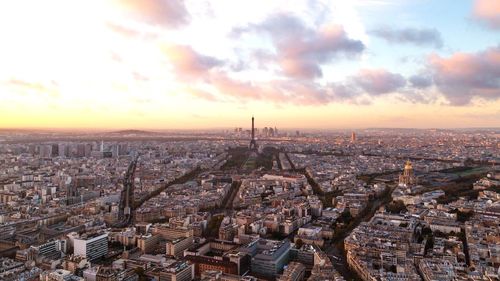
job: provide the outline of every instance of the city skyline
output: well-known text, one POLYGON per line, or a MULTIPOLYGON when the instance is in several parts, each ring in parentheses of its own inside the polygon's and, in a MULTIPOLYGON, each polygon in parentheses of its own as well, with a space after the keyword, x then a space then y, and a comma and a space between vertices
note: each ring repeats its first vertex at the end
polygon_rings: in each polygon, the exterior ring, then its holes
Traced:
POLYGON ((416 0, 298 1, 291 5, 284 1, 170 1, 148 0, 69 1, 52 0, 41 2, 16 1, 0 3, 0 32, 3 36, 0 58, 0 129, 143 129, 147 130, 231 128, 248 126, 248 116, 255 114, 260 125, 289 129, 422 128, 451 128, 500 127, 500 43, 498 39, 500 28, 500 2, 494 0, 440 1, 416 0))
POLYGON ((0 281, 375 281, 430 281, 477 280, 500 281, 500 0, 66 0, 0 0, 0 281))
MULTIPOLYGON (((291 133, 270 127, 255 134, 269 136, 255 140, 249 130, 238 129, 210 134, 141 134, 136 131, 96 134, 37 133, 0 131, 0 244, 0 280, 59 281, 145 281, 164 280, 243 281, 406 280, 499 280, 500 194, 500 146, 498 130, 362 130, 351 133, 291 133)), ((258 117, 247 122, 260 124, 258 117)))

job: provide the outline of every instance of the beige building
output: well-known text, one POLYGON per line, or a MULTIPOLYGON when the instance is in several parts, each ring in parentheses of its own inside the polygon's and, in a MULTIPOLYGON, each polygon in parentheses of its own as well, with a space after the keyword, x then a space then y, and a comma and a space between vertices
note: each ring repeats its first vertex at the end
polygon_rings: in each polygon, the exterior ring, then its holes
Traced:
POLYGON ((191 236, 192 237, 181 238, 170 241, 167 241, 166 246, 166 255, 174 256, 176 257, 183 256, 183 252, 191 246, 193 245, 193 237, 191 236))
POLYGON ((143 253, 148 254, 152 252, 157 247, 160 240, 160 236, 156 235, 148 234, 149 235, 144 235, 137 237, 137 246, 143 253))

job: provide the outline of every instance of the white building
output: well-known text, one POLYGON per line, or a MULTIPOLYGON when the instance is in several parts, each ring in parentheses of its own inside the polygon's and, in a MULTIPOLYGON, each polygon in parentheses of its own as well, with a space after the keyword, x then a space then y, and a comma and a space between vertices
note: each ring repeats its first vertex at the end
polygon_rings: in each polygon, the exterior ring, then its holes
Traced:
POLYGON ((108 254, 108 232, 103 234, 97 234, 86 236, 82 236, 74 239, 74 256, 86 256, 87 260, 92 261, 105 256, 108 254))

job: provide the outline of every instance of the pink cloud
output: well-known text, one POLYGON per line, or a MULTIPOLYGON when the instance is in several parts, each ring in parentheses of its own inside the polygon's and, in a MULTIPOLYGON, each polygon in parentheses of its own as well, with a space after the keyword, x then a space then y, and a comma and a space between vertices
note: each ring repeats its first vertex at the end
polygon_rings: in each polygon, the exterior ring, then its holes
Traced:
POLYGON ((153 25, 159 25, 169 27, 177 27, 188 23, 189 19, 189 15, 185 6, 184 0, 114 0, 119 8, 121 8, 126 14, 131 16, 137 20, 153 25))
POLYGON ((354 78, 356 84, 369 94, 376 95, 384 94, 393 92, 405 86, 406 80, 402 75, 394 73, 389 72, 383 69, 362 69, 354 78))
MULTIPOLYGON (((286 103, 304 105, 319 105, 334 102, 345 102, 357 104, 365 104, 367 97, 393 92, 406 85, 406 81, 401 75, 392 73, 382 69, 365 69, 344 83, 333 83, 322 85, 310 79, 295 79, 291 78, 277 79, 273 78, 266 81, 255 82, 250 80, 242 80, 233 78, 226 72, 227 63, 212 57, 200 54, 189 46, 169 44, 162 46, 162 50, 173 68, 173 72, 182 82, 190 85, 186 93, 190 94, 195 97, 212 101, 219 101, 223 97, 242 101, 261 100, 277 103, 286 103), (204 84, 203 91, 199 86, 204 84)), ((290 60, 289 70, 300 69, 304 66, 295 66, 296 60, 290 60)), ((301 53, 301 51, 293 52, 287 54, 301 53)), ((320 44, 316 49, 324 48, 320 44)), ((295 50, 301 50, 300 46, 295 50)))
POLYGON ((322 105, 334 102, 345 102, 355 104, 367 103, 361 96, 362 92, 349 86, 342 86, 333 84, 325 85, 321 85, 312 81, 296 80, 272 80, 255 83, 233 79, 223 72, 212 72, 209 81, 210 85, 214 87, 218 93, 224 96, 237 99, 243 101, 262 100, 279 104, 285 103, 288 104, 305 105, 309 106, 316 105, 322 105))
POLYGON ((474 11, 473 13, 476 18, 483 22, 490 27, 496 29, 500 29, 500 1, 496 0, 475 0, 474 7, 474 11))
POLYGON ((174 68, 174 72, 177 76, 181 78, 198 79, 205 79, 207 72, 213 68, 222 64, 222 62, 213 57, 201 55, 188 46, 182 45, 178 45, 171 44, 167 45, 163 45, 162 50, 174 68))
POLYGON ((311 30, 304 36, 294 36, 290 33, 290 37, 283 41, 277 42, 279 62, 285 75, 298 78, 308 78, 321 77, 322 73, 320 65, 331 60, 335 55, 342 54, 353 54, 360 53, 364 48, 363 44, 359 41, 349 39, 342 26, 338 25, 330 25, 322 28, 315 32, 311 30))
POLYGON ((188 87, 186 90, 186 92, 190 94, 194 97, 199 98, 210 101, 216 101, 218 100, 216 96, 209 92, 199 89, 192 87, 188 87))
POLYGON ((299 59, 296 57, 287 57, 279 59, 279 64, 284 74, 291 77, 308 79, 311 78, 318 77, 322 76, 322 71, 319 65, 313 62, 306 60, 299 59))
POLYGON ((328 25, 321 27, 310 27, 305 25, 302 20, 294 16, 286 14, 276 14, 269 18, 258 24, 252 24, 242 28, 237 28, 233 30, 233 35, 238 36, 245 33, 251 33, 269 36, 275 49, 275 53, 267 58, 269 62, 277 63, 285 76, 302 79, 313 79, 322 76, 321 65, 332 62, 333 59, 342 56, 351 56, 359 54, 364 50, 365 46, 361 41, 349 38, 343 27, 339 25, 328 25))
POLYGON ((122 36, 132 38, 151 39, 155 39, 159 35, 153 32, 146 32, 142 30, 138 30, 137 28, 123 25, 122 23, 107 22, 106 27, 111 31, 122 36))
POLYGON ((254 100, 261 99, 264 92, 264 89, 250 82, 239 81, 230 78, 224 73, 217 73, 212 75, 209 82, 213 86, 218 90, 218 92, 224 95, 229 96, 245 99, 250 99, 254 100))
POLYGON ((457 53, 447 58, 443 58, 437 55, 432 55, 429 59, 430 72, 432 73, 434 82, 438 88, 452 104, 459 105, 464 105, 469 103, 472 98, 476 96, 488 99, 495 99, 500 98, 500 46, 491 48, 479 53, 457 53))

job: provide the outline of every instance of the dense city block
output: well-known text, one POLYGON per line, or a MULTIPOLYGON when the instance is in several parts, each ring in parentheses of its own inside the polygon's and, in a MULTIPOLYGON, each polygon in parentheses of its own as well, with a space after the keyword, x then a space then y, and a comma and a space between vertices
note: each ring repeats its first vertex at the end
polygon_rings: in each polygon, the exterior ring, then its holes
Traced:
POLYGON ((281 281, 326 280, 500 280, 500 132, 493 130, 422 130, 368 129, 355 131, 291 132, 273 127, 255 129, 252 117, 252 128, 210 132, 156 133, 145 131, 123 131, 107 133, 83 133, 7 131, 0 132, 0 280, 87 281, 192 280, 277 280, 281 281))

